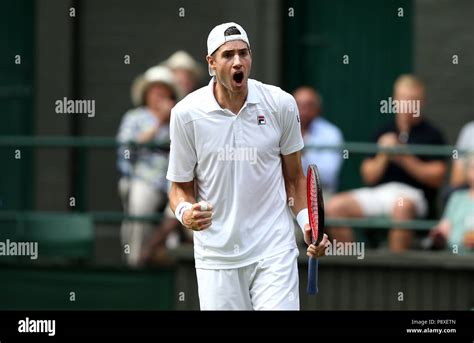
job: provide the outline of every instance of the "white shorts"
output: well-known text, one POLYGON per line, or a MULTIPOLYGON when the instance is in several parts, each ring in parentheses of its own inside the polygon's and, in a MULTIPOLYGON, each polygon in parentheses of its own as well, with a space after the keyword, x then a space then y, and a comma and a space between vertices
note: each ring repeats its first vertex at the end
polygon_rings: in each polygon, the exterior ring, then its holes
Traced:
POLYGON ((299 288, 297 259, 299 251, 295 248, 244 267, 233 269, 196 269, 198 283, 200 306, 201 310, 299 310, 299 288))
POLYGON ((424 217, 427 213, 428 205, 423 193, 421 190, 405 184, 397 182, 388 182, 390 183, 383 184, 373 187, 367 187, 354 190, 349 193, 359 202, 359 203, 365 216, 371 216, 390 215, 397 203, 403 204, 404 198, 411 201, 414 203, 416 210, 417 217, 424 217))

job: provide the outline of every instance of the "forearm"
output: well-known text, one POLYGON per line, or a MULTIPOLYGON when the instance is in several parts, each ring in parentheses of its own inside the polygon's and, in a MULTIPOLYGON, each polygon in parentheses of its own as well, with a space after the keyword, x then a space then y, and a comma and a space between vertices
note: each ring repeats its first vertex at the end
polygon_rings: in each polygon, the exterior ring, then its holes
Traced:
POLYGON ((369 185, 373 185, 381 179, 386 169, 388 162, 388 158, 386 154, 380 153, 373 158, 367 159, 363 161, 361 168, 361 172, 364 182, 369 185))
POLYGON ((437 226, 436 226, 431 230, 429 234, 433 241, 434 246, 440 248, 444 247, 445 246, 449 236, 451 228, 451 225, 448 219, 442 219, 437 226))
POLYGON ((451 187, 458 187, 463 186, 466 182, 466 177, 464 169, 464 164, 462 159, 457 159, 459 160, 454 160, 452 166, 450 182, 451 187))
POLYGON ((292 211, 295 216, 303 209, 307 208, 307 197, 306 182, 306 178, 303 173, 293 180, 288 180, 285 184, 288 202, 290 207, 292 211))
POLYGON ((299 151, 292 154, 283 156, 282 159, 282 167, 288 204, 296 217, 300 211, 307 208, 306 185, 306 178, 303 172, 301 164, 301 152, 299 151))
POLYGON ((149 142, 155 137, 157 130, 153 129, 144 132, 139 135, 136 140, 137 143, 141 144, 149 142))
POLYGON ((196 203, 196 200, 194 190, 194 181, 189 182, 179 183, 173 182, 169 194, 170 209, 174 212, 178 204, 183 201, 188 202, 192 204, 196 203))
POLYGON ((445 163, 440 161, 435 161, 425 162, 416 157, 412 155, 403 156, 401 165, 408 174, 409 174, 419 182, 432 187, 440 187, 443 181, 446 169, 445 163))

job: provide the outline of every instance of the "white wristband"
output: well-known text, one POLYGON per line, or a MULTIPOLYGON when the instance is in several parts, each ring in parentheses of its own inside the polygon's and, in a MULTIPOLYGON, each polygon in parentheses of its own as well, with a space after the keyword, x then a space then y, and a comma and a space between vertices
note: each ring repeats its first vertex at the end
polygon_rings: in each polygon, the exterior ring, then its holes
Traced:
POLYGON ((184 202, 184 201, 178 204, 175 210, 175 215, 176 217, 182 225, 184 225, 183 220, 183 215, 185 211, 185 210, 190 209, 192 208, 192 204, 188 202, 184 202))
POLYGON ((304 228, 306 224, 309 224, 309 218, 308 209, 306 208, 304 209, 303 209, 297 214, 296 219, 304 235, 304 228))

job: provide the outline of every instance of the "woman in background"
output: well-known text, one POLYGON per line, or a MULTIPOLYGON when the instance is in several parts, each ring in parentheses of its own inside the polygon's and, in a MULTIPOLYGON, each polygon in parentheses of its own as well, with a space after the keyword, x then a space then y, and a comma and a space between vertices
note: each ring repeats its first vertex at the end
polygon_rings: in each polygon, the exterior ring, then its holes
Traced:
POLYGON ((445 248, 450 250, 454 253, 465 253, 469 251, 474 252, 474 153, 470 153, 465 159, 465 168, 467 180, 469 187, 468 189, 459 190, 454 192, 449 199, 448 203, 442 218, 438 225, 432 229, 429 235, 433 243, 433 246, 437 248, 445 248))

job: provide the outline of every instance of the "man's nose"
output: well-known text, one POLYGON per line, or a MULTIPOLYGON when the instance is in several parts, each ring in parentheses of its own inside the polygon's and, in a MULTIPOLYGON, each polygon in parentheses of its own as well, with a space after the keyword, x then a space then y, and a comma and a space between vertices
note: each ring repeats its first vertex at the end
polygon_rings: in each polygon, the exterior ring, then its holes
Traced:
POLYGON ((233 61, 233 67, 237 69, 239 69, 242 65, 241 60, 239 54, 235 54, 233 61))

